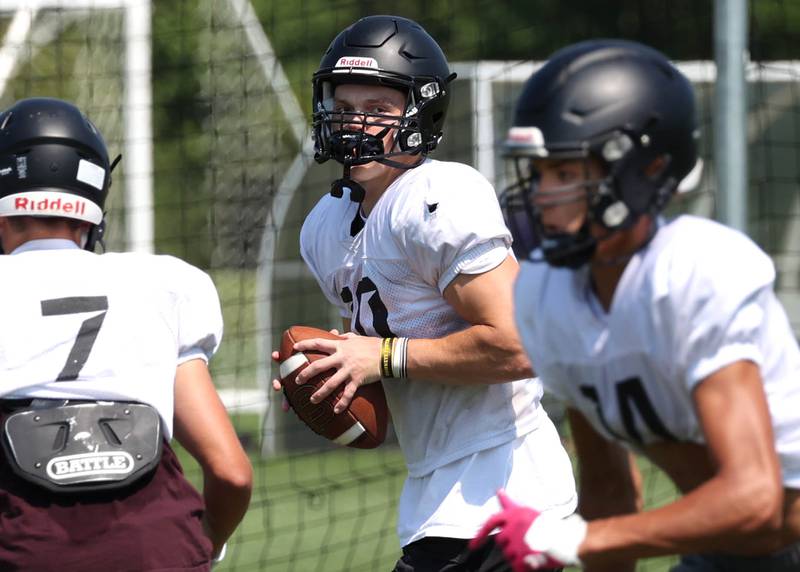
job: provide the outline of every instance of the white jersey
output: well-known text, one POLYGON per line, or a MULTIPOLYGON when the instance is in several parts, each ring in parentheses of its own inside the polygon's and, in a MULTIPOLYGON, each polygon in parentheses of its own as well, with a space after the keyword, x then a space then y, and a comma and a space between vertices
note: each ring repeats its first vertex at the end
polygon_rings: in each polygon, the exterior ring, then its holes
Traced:
MULTIPOLYGON (((340 308, 342 317, 350 318, 354 332, 381 337, 440 338, 469 326, 442 297, 446 287, 459 273, 476 274, 495 268, 508 256, 510 240, 493 188, 476 170, 462 164, 430 161, 401 175, 384 193, 364 223, 364 228, 351 237, 351 223, 359 214, 359 204, 325 195, 307 217, 301 232, 301 253, 329 300, 340 308)), ((506 442, 534 428, 541 389, 537 381, 526 380, 503 385, 455 386, 411 380, 388 380, 384 384, 395 428, 412 476, 418 476, 476 451, 506 442)))
POLYGON ((222 321, 217 291, 207 274, 176 258, 133 253, 110 253, 99 255, 82 250, 70 241, 49 239, 28 242, 9 255, 0 257, 0 317, 0 398, 52 398, 138 401, 155 407, 164 421, 167 438, 172 434, 175 371, 178 364, 193 359, 208 360, 218 347, 222 334, 222 321))
MULTIPOLYGON (((344 198, 323 197, 304 221, 300 239, 301 253, 328 299, 339 308, 356 333, 380 337, 439 338, 470 327, 443 298, 443 291, 458 274, 479 274, 495 268, 509 255, 511 238, 505 226, 495 193, 486 179, 466 165, 429 160, 401 175, 383 194, 366 220, 361 218, 360 205, 344 198)), ((460 488, 462 470, 452 465, 446 471, 438 469, 458 461, 467 465, 471 473, 483 472, 487 486, 507 478, 506 467, 480 452, 509 443, 550 422, 539 406, 542 390, 538 380, 530 379, 501 384, 456 386, 415 379, 392 379, 383 381, 397 436, 411 477, 418 486, 407 484, 401 497, 399 533, 404 544, 427 534, 469 538, 497 507, 490 503, 494 488, 479 500, 477 510, 467 512, 460 488), (468 462, 463 460, 475 454, 479 456, 468 462), (446 506, 445 514, 435 512, 446 506)), ((568 461, 565 476, 568 483, 571 478, 568 461)), ((559 444, 556 455, 565 455, 559 444)))
POLYGON ((546 387, 584 414, 598 432, 636 448, 647 443, 671 440, 705 442, 692 401, 692 389, 716 370, 740 360, 751 360, 759 365, 772 418, 777 449, 786 486, 800 487, 800 354, 789 321, 773 290, 775 272, 771 259, 743 234, 706 219, 684 215, 661 227, 649 245, 632 257, 619 281, 609 313, 605 312, 590 289, 588 267, 577 271, 554 269, 542 263, 524 263, 515 288, 516 319, 526 350, 546 387))

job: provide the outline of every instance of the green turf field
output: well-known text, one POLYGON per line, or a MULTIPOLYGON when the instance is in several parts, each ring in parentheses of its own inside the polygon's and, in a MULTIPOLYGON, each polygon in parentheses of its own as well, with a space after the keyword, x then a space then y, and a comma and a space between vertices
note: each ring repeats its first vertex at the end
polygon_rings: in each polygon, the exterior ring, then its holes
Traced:
MULTIPOLYGON (((343 449, 284 456, 265 460, 259 457, 257 440, 259 421, 256 415, 238 415, 233 418, 237 430, 248 444, 255 472, 255 487, 250 509, 230 544, 227 560, 214 571, 276 572, 343 571, 362 572, 389 571, 400 554, 395 535, 395 510, 405 473, 402 457, 395 447, 384 447, 370 451, 343 449)), ((675 490, 666 478, 646 461, 642 461, 646 507, 657 506, 675 498, 675 490)), ((663 558, 641 561, 637 570, 641 572, 664 572, 675 559, 663 558)), ((199 487, 201 480, 196 464, 176 445, 188 477, 199 487)))
MULTIPOLYGON (((261 460, 256 454, 252 455, 256 481, 250 509, 229 546, 228 559, 216 570, 225 571, 360 571, 389 570, 399 554, 395 532, 395 510, 405 472, 402 459, 397 448, 375 451, 339 450, 261 460)), ((182 451, 181 458, 189 477, 199 486, 200 478, 195 465, 182 451)))
MULTIPOLYGON (((228 558, 214 571, 275 572, 343 571, 354 572, 390 571, 400 553, 395 533, 396 504, 405 474, 402 458, 396 447, 383 447, 373 451, 361 451, 343 448, 264 459, 260 457, 260 423, 258 415, 237 413, 232 417, 238 432, 250 454, 255 472, 255 487, 250 509, 229 545, 228 558)), ((216 270, 212 275, 220 293, 225 323, 225 334, 222 345, 212 362, 215 380, 221 389, 256 389, 255 304, 255 277, 252 271, 216 270)), ((645 506, 657 506, 675 498, 674 488, 661 473, 643 461, 645 506)), ((637 569, 641 572, 665 572, 674 558, 643 560, 637 569)), ((201 477, 195 463, 178 447, 179 454, 189 477, 200 488, 201 477)))
MULTIPOLYGON (((308 572, 317 570, 359 572, 390 571, 400 553, 395 533, 396 504, 405 474, 402 458, 397 448, 385 446, 371 452, 343 448, 264 459, 260 457, 260 424, 258 415, 237 413, 232 417, 238 432, 250 454, 255 472, 255 487, 250 509, 229 545, 228 558, 214 571, 273 572, 308 572)), ((217 386, 223 390, 256 388, 255 303, 255 276, 252 271, 216 270, 212 275, 220 294, 225 322, 225 335, 219 351, 211 362, 217 386)), ((642 462, 646 507, 658 506, 674 498, 675 490, 664 476, 646 462, 642 462)), ((641 561, 638 572, 664 572, 675 559, 665 558, 641 561)), ((201 480, 196 463, 178 448, 188 476, 199 488, 201 480)))
POLYGON ((219 389, 254 389, 259 386, 256 377, 257 350, 256 345, 256 284, 254 271, 230 270, 215 270, 210 272, 219 294, 223 314, 224 330, 222 343, 210 363, 215 382, 219 389))

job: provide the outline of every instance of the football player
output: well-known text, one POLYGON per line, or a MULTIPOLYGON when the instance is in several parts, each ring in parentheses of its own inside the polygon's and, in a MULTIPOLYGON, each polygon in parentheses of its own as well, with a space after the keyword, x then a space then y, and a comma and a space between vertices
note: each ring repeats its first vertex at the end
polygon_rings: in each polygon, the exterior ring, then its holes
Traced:
POLYGON ((0 256, 0 440, 0 566, 3 570, 124 571, 167 570, 206 571, 219 556, 249 504, 252 469, 213 385, 206 363, 220 344, 222 324, 218 295, 208 275, 176 258, 133 253, 93 253, 104 227, 104 205, 111 182, 111 165, 102 135, 75 105, 55 98, 22 99, 0 115, 0 242, 6 255, 0 256), (199 463, 204 475, 203 499, 188 482, 169 443, 173 435, 199 463))
POLYGON ((660 53, 639 43, 605 40, 581 42, 558 51, 523 87, 505 149, 519 167, 509 220, 525 220, 541 242, 524 264, 515 286, 515 315, 525 348, 546 387, 567 403, 580 466, 580 515, 560 521, 501 494, 505 509, 487 522, 478 541, 493 531, 519 570, 583 562, 590 570, 632 570, 636 558, 668 554, 685 555, 673 571, 788 571, 800 568, 800 351, 786 315, 774 292, 775 269, 769 257, 745 235, 710 220, 687 215, 668 221, 659 214, 683 182, 698 178, 697 137, 693 90, 688 80, 660 53), (666 506, 637 514, 626 448, 641 453, 666 472, 684 495, 666 506))
POLYGON ((343 174, 307 216, 300 237, 301 253, 327 298, 341 313, 346 340, 302 340, 294 348, 328 353, 298 374, 299 384, 331 368, 337 371, 312 398, 316 403, 340 388, 344 391, 335 408, 344 410, 360 385, 382 382, 409 473, 399 500, 398 532, 403 552, 395 571, 508 570, 498 549, 488 544, 480 554, 470 555, 468 541, 498 505, 493 490, 501 486, 563 518, 574 511, 576 500, 570 462, 550 419, 539 404, 542 388, 534 378, 513 324, 512 287, 518 268, 494 189, 478 172, 464 164, 434 161, 427 156, 440 142, 454 78, 441 48, 418 23, 395 16, 367 16, 348 27, 333 40, 313 78, 314 135, 318 162, 333 159, 342 164, 343 174))

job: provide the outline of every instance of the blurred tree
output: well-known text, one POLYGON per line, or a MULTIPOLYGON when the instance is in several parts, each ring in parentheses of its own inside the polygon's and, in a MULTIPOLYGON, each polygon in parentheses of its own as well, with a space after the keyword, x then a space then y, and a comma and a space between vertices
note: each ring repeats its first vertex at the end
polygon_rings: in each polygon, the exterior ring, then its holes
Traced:
POLYGON ((197 31, 204 25, 194 1, 155 2, 152 22, 153 78, 153 120, 155 144, 154 170, 155 174, 156 247, 159 252, 173 254, 201 267, 208 268, 212 249, 208 224, 208 197, 202 195, 204 168, 208 155, 208 137, 203 131, 203 124, 209 113, 208 105, 199 97, 199 75, 203 70, 197 59, 197 31))
POLYGON ((764 60, 783 60, 800 58, 800 3, 795 0, 751 0, 749 32, 749 46, 751 59, 759 61, 764 60))
MULTIPOLYGON (((326 47, 339 31, 362 16, 373 14, 396 14, 417 20, 439 41, 451 61, 481 60, 542 60, 561 46, 592 37, 617 37, 640 41, 658 48, 677 61, 713 58, 713 0, 470 0, 254 0, 250 0, 299 100, 310 111, 310 80, 326 47)), ((199 3, 191 0, 154 1, 153 45, 156 199, 157 207, 156 236, 158 251, 176 254, 207 268, 211 250, 208 186, 201 183, 210 148, 204 128, 211 110, 200 94, 198 76, 206 72, 211 62, 198 61, 198 31, 214 20, 199 12, 199 3)), ((800 3, 796 0, 750 0, 750 48, 753 59, 800 59, 800 3)))

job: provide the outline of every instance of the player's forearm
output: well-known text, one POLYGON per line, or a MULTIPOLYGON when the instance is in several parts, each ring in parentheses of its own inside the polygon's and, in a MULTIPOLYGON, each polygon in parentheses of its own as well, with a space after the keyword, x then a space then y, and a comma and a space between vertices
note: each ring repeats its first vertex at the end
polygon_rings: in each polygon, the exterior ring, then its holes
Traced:
POLYGON ((633 515, 614 517, 590 522, 586 538, 579 549, 580 558, 588 564, 604 561, 608 558, 639 558, 671 554, 719 551, 732 553, 765 554, 779 548, 779 530, 781 522, 781 495, 767 479, 754 477, 749 484, 746 479, 737 479, 736 484, 719 477, 715 477, 677 501, 661 508, 633 515))
POLYGON ((568 406, 565 412, 570 424, 572 440, 579 466, 578 477, 579 504, 578 511, 586 520, 591 520, 638 512, 642 507, 641 475, 633 455, 619 444, 609 441, 597 432, 582 413, 568 406))
POLYGON ((224 544, 233 533, 245 515, 250 499, 252 488, 252 475, 241 475, 237 478, 220 478, 216 476, 205 474, 203 493, 205 504, 204 526, 207 534, 213 543, 215 555, 219 552, 224 544))
POLYGON ((587 488, 580 485, 579 490, 579 502, 578 511, 586 520, 591 520, 621 515, 637 513, 638 503, 638 497, 629 490, 623 490, 616 486, 587 488))
POLYGON ((626 559, 614 561, 608 560, 601 563, 594 563, 591 565, 584 567, 585 572, 635 572, 637 561, 636 559, 626 559))
MULTIPOLYGON (((581 461, 578 513, 589 521, 618 515, 633 514, 640 510, 641 502, 639 491, 632 477, 631 468, 625 460, 629 455, 627 451, 616 448, 606 453, 613 453, 605 463, 603 461, 589 465, 581 461), (609 465, 612 470, 606 471, 601 470, 609 465), (617 464, 609 461, 622 461, 617 464), (616 455, 620 459, 613 459, 616 455)), ((590 566, 586 568, 587 572, 635 572, 637 558, 623 557, 620 559, 595 559, 590 566)))
MULTIPOLYGON (((634 465, 625 463, 615 470, 603 471, 605 467, 611 465, 612 459, 605 463, 599 461, 595 464, 590 465, 582 460, 580 464, 579 493, 579 503, 578 512, 588 520, 603 518, 620 515, 637 513, 641 508, 642 504, 641 493, 637 481, 638 474, 634 465)), ((621 455, 629 456, 627 451, 620 451, 621 455)))
POLYGON ((513 331, 507 333, 498 328, 486 325, 476 325, 439 339, 413 339, 408 342, 408 377, 415 379, 424 379, 446 384, 456 384, 460 385, 498 383, 530 377, 532 373, 531 365, 513 331))

